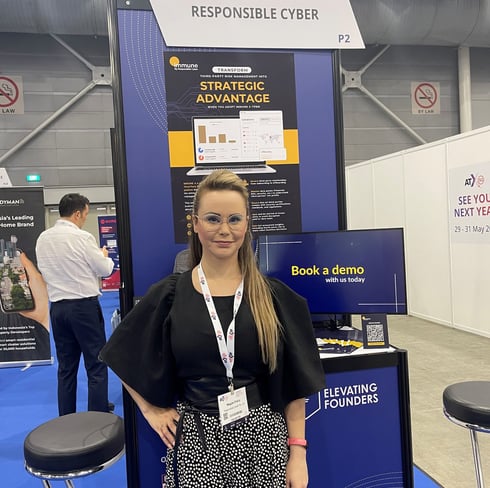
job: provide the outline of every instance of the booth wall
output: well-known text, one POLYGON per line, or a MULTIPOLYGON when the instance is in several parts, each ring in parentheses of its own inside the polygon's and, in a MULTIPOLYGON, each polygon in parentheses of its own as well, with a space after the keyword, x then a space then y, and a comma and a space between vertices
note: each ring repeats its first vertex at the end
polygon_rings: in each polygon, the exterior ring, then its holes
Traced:
POLYGON ((408 311, 411 315, 485 336, 490 337, 490 326, 488 319, 490 312, 490 284, 487 277, 489 271, 490 243, 488 237, 476 242, 455 242, 451 239, 450 218, 449 171, 466 166, 471 169, 478 165, 490 166, 488 151, 490 143, 490 126, 408 150, 356 164, 346 168, 347 221, 349 229, 393 227, 402 226, 405 231, 405 254, 407 277, 408 311))

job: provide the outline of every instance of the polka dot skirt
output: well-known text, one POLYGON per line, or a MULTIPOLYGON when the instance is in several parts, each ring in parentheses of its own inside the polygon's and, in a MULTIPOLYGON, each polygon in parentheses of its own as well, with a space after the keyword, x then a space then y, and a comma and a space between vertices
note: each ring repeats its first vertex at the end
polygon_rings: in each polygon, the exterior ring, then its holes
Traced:
MULTIPOLYGON (((178 484, 174 479, 174 449, 168 449, 166 460, 166 488, 283 488, 285 484, 285 471, 288 458, 287 437, 287 430, 284 418, 280 413, 273 412, 268 404, 251 410, 247 421, 228 430, 222 430, 217 416, 208 415, 201 412, 196 413, 200 418, 204 433, 200 434, 194 414, 184 414, 182 435, 177 450, 177 464, 178 484)), ((180 413, 183 409, 182 405, 177 405, 180 413)))

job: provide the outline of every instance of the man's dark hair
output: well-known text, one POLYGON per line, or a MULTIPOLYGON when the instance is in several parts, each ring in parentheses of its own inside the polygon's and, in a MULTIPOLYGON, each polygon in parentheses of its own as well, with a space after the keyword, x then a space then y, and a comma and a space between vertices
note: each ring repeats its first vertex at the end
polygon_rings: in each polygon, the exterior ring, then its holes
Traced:
POLYGON ((90 203, 87 197, 84 196, 77 193, 71 193, 63 196, 59 203, 59 206, 58 206, 60 217, 69 217, 78 211, 82 212, 85 208, 90 203))

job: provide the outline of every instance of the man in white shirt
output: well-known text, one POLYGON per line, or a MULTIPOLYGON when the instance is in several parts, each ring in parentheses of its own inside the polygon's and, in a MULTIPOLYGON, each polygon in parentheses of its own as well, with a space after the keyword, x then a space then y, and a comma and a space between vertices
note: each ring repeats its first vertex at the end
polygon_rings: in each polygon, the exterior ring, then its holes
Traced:
POLYGON ((89 211, 89 200, 82 195, 73 193, 63 196, 59 204, 60 219, 50 228, 41 233, 36 244, 37 263, 47 285, 49 299, 51 303, 50 312, 51 324, 58 362, 58 404, 60 416, 76 412, 77 376, 81 354, 83 355, 88 381, 88 410, 109 411, 108 394, 108 377, 107 366, 98 359, 98 355, 106 341, 104 322, 102 311, 98 298, 101 294, 100 289, 100 278, 111 275, 114 264, 105 247, 99 248, 93 235, 82 229, 89 211))

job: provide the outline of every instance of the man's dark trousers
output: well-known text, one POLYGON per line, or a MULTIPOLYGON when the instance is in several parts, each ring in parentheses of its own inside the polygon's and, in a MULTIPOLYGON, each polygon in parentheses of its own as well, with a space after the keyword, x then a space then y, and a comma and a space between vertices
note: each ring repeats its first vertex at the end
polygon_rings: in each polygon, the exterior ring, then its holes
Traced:
POLYGON ((86 298, 63 300, 52 303, 50 311, 51 323, 58 362, 58 406, 60 416, 76 412, 77 377, 80 359, 82 353, 87 374, 88 384, 88 410, 108 412, 108 367, 97 358, 106 341, 104 321, 101 307, 97 297, 86 298))

